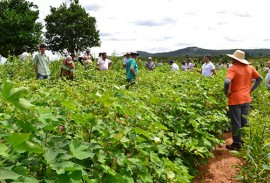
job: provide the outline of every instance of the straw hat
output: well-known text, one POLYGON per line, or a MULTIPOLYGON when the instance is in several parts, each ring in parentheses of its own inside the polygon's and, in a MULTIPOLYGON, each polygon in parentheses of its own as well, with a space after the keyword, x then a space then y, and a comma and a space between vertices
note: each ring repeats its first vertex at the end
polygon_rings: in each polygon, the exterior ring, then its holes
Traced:
POLYGON ((130 55, 130 52, 127 52, 123 55, 126 56, 130 55))
POLYGON ((244 64, 247 64, 248 66, 249 62, 243 58, 245 58, 245 52, 244 52, 240 50, 236 50, 233 54, 234 55, 229 54, 225 54, 228 56, 244 64))

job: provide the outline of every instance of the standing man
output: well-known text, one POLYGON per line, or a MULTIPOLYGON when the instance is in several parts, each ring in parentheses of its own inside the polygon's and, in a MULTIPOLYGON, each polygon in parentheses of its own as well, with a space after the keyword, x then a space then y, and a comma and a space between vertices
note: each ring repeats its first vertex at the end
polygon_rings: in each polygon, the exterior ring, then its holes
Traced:
POLYGON ((103 52, 105 53, 102 53, 102 55, 101 59, 98 60, 97 65, 97 69, 101 71, 105 71, 112 68, 112 66, 113 62, 107 58, 107 53, 103 52))
POLYGON ((129 58, 130 58, 130 54, 131 53, 127 52, 126 53, 124 56, 122 65, 124 70, 125 68, 126 70, 126 64, 129 58))
POLYGON ((146 66, 146 69, 150 70, 154 70, 155 68, 155 64, 153 60, 152 61, 152 57, 149 57, 147 62, 146 63, 145 68, 146 66))
POLYGON ((232 129, 232 133, 233 143, 230 145, 226 145, 226 148, 232 150, 240 149, 242 146, 241 128, 243 128, 248 122, 246 117, 249 113, 249 108, 251 100, 250 94, 258 87, 262 80, 260 75, 254 67, 250 66, 248 61, 244 59, 246 54, 241 50, 237 50, 232 54, 227 54, 231 59, 233 65, 228 69, 224 85, 224 92, 228 98, 229 114, 231 121, 232 129), (255 79, 254 85, 252 87, 252 80, 255 79))
POLYGON ((267 73, 270 73, 270 61, 267 62, 267 67, 264 68, 267 73))
POLYGON ((131 52, 130 54, 131 58, 129 58, 126 64, 126 75, 127 81, 133 83, 133 82, 135 83, 136 78, 138 74, 138 67, 136 61, 137 56, 139 56, 139 54, 135 52, 131 52))
POLYGON ((83 60, 84 64, 92 64, 93 60, 94 62, 94 57, 92 56, 90 48, 88 47, 85 52, 83 56, 83 60))
POLYGON ((174 60, 170 60, 172 61, 169 61, 169 63, 171 66, 171 70, 174 71, 178 71, 179 70, 179 66, 176 64, 174 60))
POLYGON ((19 57, 20 60, 22 61, 26 61, 27 58, 29 58, 29 54, 27 48, 23 48, 22 50, 23 52, 19 57))
POLYGON ((50 75, 50 71, 49 66, 50 62, 49 57, 45 55, 46 46, 45 44, 41 44, 39 47, 39 53, 36 55, 35 56, 33 61, 34 63, 34 69, 36 74, 36 78, 40 80, 43 79, 49 79, 50 75))
POLYGON ((205 62, 202 67, 201 74, 204 76, 209 77, 216 74, 215 67, 213 63, 211 61, 211 56, 209 55, 205 55, 204 58, 204 62, 205 62))
POLYGON ((183 61, 182 64, 181 69, 182 71, 186 71, 187 69, 187 65, 185 61, 183 61))
POLYGON ((186 60, 186 65, 185 65, 187 70, 194 70, 194 65, 192 64, 190 59, 188 57, 186 60))
POLYGON ((270 90, 270 73, 269 71, 265 78, 265 83, 266 87, 270 90))

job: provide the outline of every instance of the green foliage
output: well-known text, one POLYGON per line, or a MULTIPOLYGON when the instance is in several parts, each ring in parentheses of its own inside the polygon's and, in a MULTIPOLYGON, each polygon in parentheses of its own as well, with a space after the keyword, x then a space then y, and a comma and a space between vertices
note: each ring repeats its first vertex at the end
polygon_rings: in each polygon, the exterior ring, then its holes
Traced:
POLYGON ((51 50, 56 51, 62 50, 67 47, 70 52, 78 51, 82 50, 87 47, 100 46, 99 32, 96 28, 96 19, 88 14, 84 8, 80 5, 78 1, 71 1, 69 8, 66 3, 61 4, 59 8, 51 7, 51 14, 47 15, 45 19, 47 32, 45 33, 46 41, 48 45, 51 50))
POLYGON ((31 2, 23 0, 2 0, 0 3, 0 52, 3 56, 7 57, 9 53, 16 55, 20 54, 23 47, 27 46, 31 50, 36 49, 37 44, 41 43, 42 23, 36 22, 39 14, 38 7, 31 2))
POLYGON ((0 165, 3 171, 7 172, 2 178, 9 182, 81 182, 150 182, 191 182, 197 171, 200 160, 211 156, 216 144, 221 143, 219 137, 228 126, 228 120, 226 116, 226 98, 223 94, 222 88, 225 71, 220 71, 215 78, 204 78, 196 72, 171 72, 168 65, 159 67, 154 71, 146 71, 142 65, 136 84, 131 86, 126 90, 125 72, 118 64, 122 64, 120 59, 115 58, 114 67, 120 69, 106 72, 97 71, 94 65, 86 68, 77 63, 75 74, 75 81, 64 81, 59 78, 59 70, 62 63, 57 61, 51 63, 51 79, 39 81, 35 80, 32 63, 26 62, 23 68, 18 60, 0 67, 0 77, 9 81, 1 80, 0 131, 0 165), (19 101, 23 101, 23 106, 19 101))
POLYGON ((252 104, 252 111, 249 118, 250 123, 249 126, 244 129, 244 142, 245 140, 244 151, 239 154, 246 159, 246 165, 242 168, 238 178, 244 182, 256 182, 254 183, 268 182, 270 179, 270 117, 269 112, 270 108, 267 102, 270 98, 270 92, 262 85, 259 90, 255 91, 258 93, 254 97, 252 104))

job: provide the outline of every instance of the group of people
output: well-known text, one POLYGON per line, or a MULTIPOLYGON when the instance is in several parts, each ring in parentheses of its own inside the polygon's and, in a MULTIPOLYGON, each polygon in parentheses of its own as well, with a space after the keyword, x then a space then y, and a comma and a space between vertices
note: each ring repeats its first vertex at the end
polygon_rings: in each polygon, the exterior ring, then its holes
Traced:
POLYGON ((227 68, 227 69, 233 65, 229 63, 227 63, 223 64, 220 60, 216 65, 216 69, 219 70, 221 70, 223 68, 227 68))
MULTIPOLYGON (((231 122, 233 143, 225 146, 231 150, 236 150, 241 148, 244 142, 242 141, 241 129, 248 124, 247 115, 248 117, 251 100, 251 93, 259 86, 262 81, 262 78, 258 71, 245 60, 245 54, 242 50, 237 50, 232 54, 226 54, 231 59, 232 65, 228 68, 224 84, 224 92, 228 99, 229 115, 231 122)), ((34 58, 34 67, 37 79, 48 79, 50 75, 49 60, 45 53, 46 45, 42 44, 40 46, 40 52, 34 58)), ((139 54, 135 52, 127 52, 124 56, 123 63, 123 67, 126 71, 126 78, 129 83, 134 84, 137 77, 139 69, 136 60, 139 54)), ((72 56, 67 56, 62 64, 61 75, 67 77, 68 80, 73 78, 72 72, 73 73, 75 68, 72 56)), ((201 70, 199 72, 204 76, 208 77, 216 74, 215 66, 211 61, 211 56, 205 54, 204 59, 204 63, 201 70)), ((102 53, 100 58, 97 62, 96 66, 101 71, 107 70, 111 68, 113 63, 107 57, 107 53, 102 53)), ((193 70, 194 65, 189 60, 181 65, 183 65, 182 70, 193 70)), ((84 62, 88 64, 93 63, 93 57, 89 56, 90 51, 86 50, 86 54, 83 58, 84 62)), ((151 57, 149 57, 145 67, 151 70, 155 68, 155 65, 151 57)), ((270 89, 270 60, 266 69, 268 73, 266 79, 266 84, 270 89)), ((170 63, 172 67, 172 70, 179 70, 178 66, 173 59, 170 63)))
POLYGON ((123 62, 122 65, 124 70, 125 68, 126 72, 126 78, 129 83, 134 84, 139 70, 136 60, 139 55, 137 52, 127 52, 124 56, 123 62))
MULTIPOLYGON (((83 56, 75 57, 74 53, 70 55, 66 54, 65 58, 62 62, 62 66, 60 72, 60 77, 63 78, 70 80, 73 80, 74 76, 75 66, 74 61, 78 61, 82 64, 86 66, 88 66, 94 62, 94 58, 91 54, 89 48, 87 48, 83 56)), ((49 79, 50 77, 50 71, 49 67, 50 61, 49 57, 45 54, 46 49, 46 45, 42 43, 39 47, 39 53, 35 55, 34 60, 33 58, 34 65, 34 69, 36 74, 36 78, 40 80, 41 79, 49 79)), ((111 69, 112 67, 113 62, 107 58, 107 53, 104 52, 100 54, 100 57, 96 64, 96 68, 101 71, 103 71, 111 69)), ((27 55, 23 53, 20 57, 22 60, 22 58, 26 58, 28 56, 22 57, 22 55, 27 55)))
MULTIPOLYGON (((203 64, 201 69, 198 72, 202 74, 203 76, 208 77, 209 77, 216 74, 215 66, 214 65, 211 61, 211 56, 209 55, 205 55, 204 58, 204 64, 203 64)), ((194 69, 194 64, 192 63, 191 62, 189 58, 185 60, 187 61, 183 61, 181 66, 181 70, 184 71, 188 70, 193 71, 194 69)), ((171 65, 171 70, 174 71, 178 71, 179 69, 179 67, 174 60, 172 60, 168 63, 171 65)))
MULTIPOLYGON (((243 127, 247 125, 248 121, 247 117, 249 114, 251 99, 251 93, 259 86, 262 81, 262 77, 254 67, 250 65, 248 61, 245 58, 245 54, 242 50, 237 50, 232 54, 227 54, 228 57, 230 57, 232 64, 228 69, 226 74, 226 78, 224 82, 224 92, 228 99, 229 115, 231 122, 233 144, 227 144, 226 148, 230 150, 237 150, 241 148, 243 144, 242 135, 241 131, 243 127)), ((136 58, 139 54, 130 54, 132 58, 127 60, 125 63, 127 73, 127 77, 128 81, 135 80, 138 74, 138 67, 136 63, 136 58)), ((200 72, 204 76, 208 77, 216 74, 215 66, 211 61, 211 56, 205 54, 204 59, 204 63, 200 72)), ((172 70, 179 70, 178 65, 173 60, 169 62, 172 66, 172 70)), ((192 65, 188 63, 183 64, 187 70, 189 65, 191 70, 193 66, 192 65)), ((146 68, 148 68, 151 62, 152 58, 149 58, 146 64, 146 68)), ((268 70, 268 77, 270 74, 270 62, 268 62, 269 69, 268 70)))

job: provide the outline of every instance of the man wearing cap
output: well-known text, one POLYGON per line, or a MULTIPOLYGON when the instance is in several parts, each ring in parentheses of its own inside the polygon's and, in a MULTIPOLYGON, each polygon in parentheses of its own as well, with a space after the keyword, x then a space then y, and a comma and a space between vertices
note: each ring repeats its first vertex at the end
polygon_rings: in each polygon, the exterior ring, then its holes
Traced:
POLYGON ((250 93, 251 93, 258 87, 262 80, 260 75, 253 66, 250 66, 248 61, 244 59, 246 54, 241 50, 237 50, 232 54, 227 54, 231 59, 233 65, 228 68, 224 85, 224 92, 228 98, 229 114, 231 121, 232 129, 232 133, 233 143, 230 145, 226 145, 226 149, 235 150, 240 149, 243 143, 241 135, 241 130, 248 122, 246 116, 248 116, 251 99, 250 93), (252 87, 252 80, 255 79, 254 85, 252 87))
POLYGON ((33 61, 34 63, 34 68, 36 75, 36 79, 40 79, 38 80, 45 79, 49 79, 50 75, 50 71, 49 66, 50 62, 49 58, 45 53, 46 49, 46 45, 45 44, 41 44, 39 47, 39 53, 36 55, 35 56, 33 61))
POLYGON ((60 73, 60 77, 62 78, 64 77, 69 80, 73 80, 74 75, 73 75, 75 68, 75 66, 72 60, 72 57, 71 56, 67 56, 66 59, 64 59, 62 63, 62 67, 60 73))
POLYGON ((130 54, 131 58, 129 58, 126 64, 126 77, 128 82, 133 82, 135 81, 138 74, 138 66, 136 62, 137 55, 138 57, 139 55, 139 54, 135 52, 131 52, 130 54))
POLYGON ((97 65, 97 69, 101 71, 105 71, 112 68, 112 66, 113 62, 107 58, 107 53, 103 52, 105 53, 102 53, 101 59, 98 60, 97 65))
POLYGON ((146 66, 146 69, 150 70, 154 70, 155 68, 155 64, 153 60, 152 61, 152 57, 149 57, 147 62, 146 63, 145 68, 146 66))
POLYGON ((126 54, 124 56, 122 65, 124 70, 125 68, 126 70, 126 64, 128 60, 130 57, 130 52, 126 52, 126 54))
POLYGON ((91 64, 94 60, 94 59, 90 52, 90 48, 87 48, 83 56, 83 60, 85 64, 91 64))

